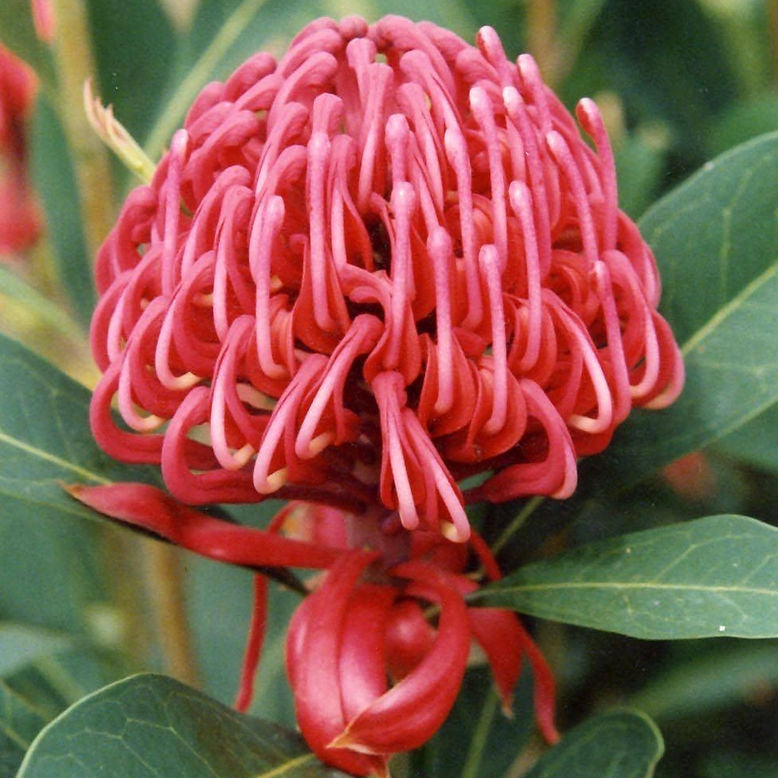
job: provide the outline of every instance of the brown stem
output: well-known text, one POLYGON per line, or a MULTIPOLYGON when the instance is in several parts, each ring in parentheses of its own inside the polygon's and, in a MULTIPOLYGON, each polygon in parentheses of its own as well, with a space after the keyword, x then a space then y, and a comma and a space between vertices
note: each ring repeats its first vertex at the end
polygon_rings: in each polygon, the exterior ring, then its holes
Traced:
POLYGON ((535 59, 542 75, 547 84, 554 89, 558 60, 556 45, 557 31, 557 13, 555 0, 528 0, 527 7, 527 39, 528 49, 535 59))
POLYGON ((768 25, 771 49, 771 54, 772 76, 774 82, 778 84, 778 0, 767 0, 768 25))
POLYGON ((95 256, 97 250, 112 226, 114 215, 112 183, 108 156, 102 142, 90 128, 83 106, 83 85, 88 78, 94 75, 95 67, 91 44, 91 35, 84 0, 54 0, 57 31, 52 46, 58 79, 58 91, 56 103, 73 158, 87 246, 91 256, 95 256))
POLYGON ((185 683, 196 687, 199 682, 199 677, 191 641, 191 635, 187 618, 179 550, 169 544, 150 539, 143 539, 141 545, 146 571, 146 587, 155 628, 167 667, 165 672, 185 683))

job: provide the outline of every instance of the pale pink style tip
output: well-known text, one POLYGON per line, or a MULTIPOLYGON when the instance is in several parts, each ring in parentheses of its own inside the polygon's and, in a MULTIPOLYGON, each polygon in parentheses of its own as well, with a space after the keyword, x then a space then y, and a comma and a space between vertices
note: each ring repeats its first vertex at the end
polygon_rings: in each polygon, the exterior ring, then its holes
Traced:
POLYGON ((149 185, 132 191, 98 258, 97 279, 101 299, 91 327, 94 353, 104 374, 91 406, 94 432, 106 452, 129 461, 159 463, 172 494, 189 503, 258 501, 270 495, 318 501, 358 512, 376 504, 397 513, 404 528, 434 530, 457 542, 468 539, 466 501, 501 501, 532 495, 569 496, 576 487, 578 457, 601 451, 634 406, 661 407, 673 401, 684 383, 680 351, 658 310, 660 283, 652 254, 632 221, 618 207, 613 155, 594 101, 581 100, 576 115, 593 148, 584 141, 572 117, 542 81, 531 56, 509 62, 493 29, 480 30, 475 48, 435 25, 389 16, 370 26, 358 18, 315 21, 299 33, 280 62, 261 52, 246 62, 225 82, 205 86, 149 185), (115 396, 125 427, 116 427, 109 410, 115 396), (463 494, 459 482, 478 474, 482 483, 463 494))
POLYGON ((35 29, 39 39, 45 43, 52 43, 56 34, 56 19, 52 0, 31 0, 31 7, 35 29))

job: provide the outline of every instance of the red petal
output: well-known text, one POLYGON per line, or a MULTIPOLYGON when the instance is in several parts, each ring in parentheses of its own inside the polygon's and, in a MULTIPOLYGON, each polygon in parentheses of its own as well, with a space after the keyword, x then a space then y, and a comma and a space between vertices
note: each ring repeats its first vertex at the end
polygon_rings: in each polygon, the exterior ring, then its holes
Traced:
POLYGON ((437 637, 433 646, 415 670, 350 722, 345 730, 330 746, 344 747, 370 754, 391 753, 414 749, 425 743, 441 725, 447 716, 459 691, 469 651, 470 631, 464 602, 445 576, 438 571, 422 563, 413 561, 400 564, 391 570, 393 574, 417 581, 434 590, 442 603, 437 637))
POLYGON ((254 580, 254 605, 244 657, 238 691, 234 705, 235 709, 241 712, 248 710, 253 696, 255 675, 259 663, 264 637, 267 613, 267 579, 262 575, 255 575, 254 580))
POLYGON ((435 641, 435 631, 426 619, 419 603, 411 599, 404 599, 393 606, 386 630, 386 649, 388 669, 394 679, 399 681, 411 673, 430 650, 435 641))
POLYGON ((343 729, 345 722, 342 705, 339 666, 341 644, 351 592, 362 572, 374 556, 361 552, 355 552, 343 557, 333 565, 322 586, 305 600, 295 613, 289 627, 286 658, 287 672, 294 694, 296 713, 299 727, 309 746, 319 758, 342 769, 361 775, 385 770, 386 757, 372 758, 347 750, 328 747, 333 738, 343 729))
POLYGON ((397 593, 394 587, 364 584, 353 591, 350 598, 344 624, 339 660, 340 688, 344 719, 348 721, 363 711, 387 690, 385 636, 390 609, 397 593))
POLYGON ((228 563, 252 567, 275 566, 326 568, 342 555, 340 551, 296 541, 250 527, 233 524, 207 515, 182 504, 155 487, 138 483, 117 483, 106 486, 90 487, 78 485, 64 487, 72 496, 100 513, 154 533, 176 544, 207 557, 228 563))
POLYGON ((521 670, 523 647, 523 631, 515 614, 504 609, 488 608, 468 608, 468 614, 472 635, 485 652, 501 699, 504 713, 510 716, 513 691, 521 670))

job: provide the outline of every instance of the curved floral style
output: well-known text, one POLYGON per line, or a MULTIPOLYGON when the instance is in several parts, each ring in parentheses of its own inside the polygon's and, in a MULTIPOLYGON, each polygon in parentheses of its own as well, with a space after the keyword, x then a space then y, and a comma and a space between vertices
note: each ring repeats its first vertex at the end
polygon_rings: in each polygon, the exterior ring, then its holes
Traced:
POLYGON ((39 214, 28 179, 27 157, 26 122, 32 108, 36 87, 35 75, 28 66, 0 45, 0 255, 17 253, 27 248, 37 240, 41 228, 39 214))
POLYGON ((436 25, 387 16, 371 26, 354 18, 315 21, 300 32, 278 64, 264 52, 253 56, 226 81, 203 88, 149 185, 132 191, 98 258, 99 305, 92 326, 93 351, 104 374, 92 403, 92 429, 106 452, 127 461, 159 463, 170 491, 186 503, 259 501, 269 495, 321 502, 358 513, 377 505, 398 516, 403 528, 439 531, 458 542, 468 539, 467 500, 501 501, 527 495, 568 496, 576 486, 576 458, 601 451, 635 404, 655 409, 673 402, 684 380, 680 354, 667 323, 656 311, 661 289, 652 253, 629 218, 618 209, 613 157, 599 112, 591 99, 579 102, 576 117, 594 145, 584 142, 571 116, 544 84, 531 57, 508 60, 493 29, 482 28, 473 47, 436 25), (126 428, 115 427, 109 408, 115 397, 126 428), (477 474, 482 482, 464 493, 458 483, 477 474))

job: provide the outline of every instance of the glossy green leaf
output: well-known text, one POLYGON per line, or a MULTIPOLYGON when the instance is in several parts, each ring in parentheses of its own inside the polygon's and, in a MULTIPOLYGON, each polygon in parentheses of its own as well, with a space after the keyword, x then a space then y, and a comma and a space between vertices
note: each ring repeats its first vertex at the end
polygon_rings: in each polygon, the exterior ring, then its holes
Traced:
POLYGON ((638 411, 618 432, 607 452, 590 461, 583 471, 587 480, 607 486, 633 484, 662 466, 691 451, 710 444, 748 423, 778 403, 778 256, 775 251, 778 222, 778 134, 771 134, 747 143, 711 163, 649 211, 641 221, 641 229, 658 256, 664 287, 663 308, 682 346, 687 370, 687 382, 682 395, 673 406, 660 412, 638 411))
POLYGON ((171 23, 157 0, 87 0, 87 5, 96 65, 98 90, 104 102, 112 104, 116 116, 135 138, 143 138, 152 120, 159 111, 159 102, 170 78, 176 47, 176 41, 171 23))
POLYGON ((25 699, 0 680, 0 777, 9 778, 15 775, 31 742, 47 722, 47 718, 25 699))
POLYGON ((62 289, 74 314, 85 328, 89 322, 95 299, 91 260, 87 250, 73 162, 62 125, 52 102, 44 95, 39 95, 30 132, 30 159, 33 183, 44 208, 49 240, 62 289))
POLYGON ((101 523, 94 513, 70 498, 62 489, 61 483, 101 484, 117 479, 154 480, 153 470, 126 466, 111 460, 99 450, 91 436, 88 420, 89 392, 19 344, 0 335, 0 386, 9 387, 0 398, 0 617, 81 633, 90 631, 90 617, 109 597, 103 554, 107 549, 95 533, 101 523))
POLYGON ((778 636, 778 529, 746 517, 721 515, 625 535, 590 544, 526 566, 483 589, 478 599, 479 604, 505 607, 544 618, 646 639, 681 639, 701 637, 728 636, 756 638, 778 636))
POLYGON ((660 732, 648 717, 637 711, 624 710, 611 712, 591 718, 566 734, 559 744, 542 756, 525 778, 591 778, 596 775, 605 778, 649 778, 654 775, 654 770, 665 749, 660 732))
POLYGON ((18 778, 84 778, 97 774, 106 765, 111 765, 111 773, 126 778, 212 778, 217 775, 235 778, 331 778, 342 774, 323 767, 305 747, 299 737, 258 719, 241 715, 200 693, 170 678, 153 675, 139 675, 113 684, 83 699, 48 725, 33 742, 18 774, 18 778))

